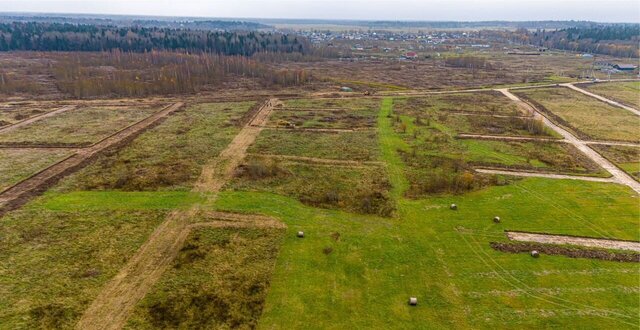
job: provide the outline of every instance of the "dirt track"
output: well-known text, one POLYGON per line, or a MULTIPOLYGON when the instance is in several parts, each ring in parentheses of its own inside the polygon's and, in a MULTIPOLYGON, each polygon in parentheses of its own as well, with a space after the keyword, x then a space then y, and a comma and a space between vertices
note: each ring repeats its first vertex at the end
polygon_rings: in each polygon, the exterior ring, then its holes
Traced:
MULTIPOLYGON (((190 221, 201 212, 197 206, 187 211, 175 211, 156 229, 138 251, 112 280, 107 283, 99 294, 84 313, 76 327, 78 329, 121 329, 125 324, 130 313, 135 306, 146 294, 171 264, 186 240, 193 226, 254 226, 260 222, 260 218, 250 224, 245 221, 240 224, 230 224, 226 222, 214 222, 207 224, 191 224, 190 221)), ((193 190, 197 192, 209 193, 209 202, 213 201, 217 193, 231 177, 235 168, 239 165, 244 158, 248 147, 255 139, 262 129, 262 125, 266 122, 273 108, 279 101, 275 99, 269 99, 260 109, 257 113, 215 160, 204 167, 200 177, 193 190)))
POLYGON ((579 150, 594 162, 610 173, 611 173, 616 183, 622 184, 627 186, 634 190, 636 193, 640 193, 640 183, 595 151, 589 147, 588 143, 579 139, 566 130, 557 125, 542 114, 534 107, 521 100, 507 89, 496 89, 519 105, 525 111, 535 110, 536 117, 541 119, 545 124, 563 137, 567 143, 574 145, 579 150))
POLYGON ((325 165, 350 166, 348 167, 361 166, 374 166, 379 165, 381 166, 385 163, 377 161, 366 161, 344 160, 331 159, 323 158, 319 158, 299 156, 280 155, 264 154, 250 154, 254 157, 296 161, 305 163, 325 165))
POLYGON ((30 124, 43 119, 54 116, 67 111, 75 109, 77 107, 74 105, 68 105, 70 106, 65 106, 56 110, 52 111, 36 116, 27 119, 4 127, 0 128, 0 133, 5 133, 30 124))
POLYGON ((521 232, 506 232, 507 237, 511 240, 526 242, 532 242, 550 244, 563 244, 610 249, 626 250, 640 252, 640 242, 604 239, 583 237, 545 234, 541 234, 521 232))
POLYGON ((557 142, 564 142, 564 140, 555 138, 547 137, 537 137, 533 136, 529 137, 523 136, 508 136, 494 135, 472 134, 461 133, 456 136, 456 138, 460 138, 465 139, 463 138, 478 139, 494 140, 515 141, 534 141, 557 142))
POLYGON ((4 205, 0 209, 0 216, 11 210, 21 206, 33 197, 44 191, 48 187, 56 182, 63 177, 81 168, 94 159, 97 154, 106 149, 118 146, 137 136, 155 123, 182 107, 184 103, 177 103, 163 109, 144 119, 112 135, 89 147, 83 149, 79 149, 75 154, 41 171, 5 190, 0 195, 0 205, 4 205))
POLYGON ((535 177, 555 179, 565 179, 586 181, 599 182, 603 182, 616 183, 615 178, 605 178, 597 177, 581 176, 567 175, 557 174, 543 173, 533 172, 513 171, 505 170, 487 169, 479 168, 474 170, 480 173, 493 174, 508 175, 522 177, 535 177))
POLYGON ((609 104, 626 110, 631 112, 636 115, 640 116, 640 111, 636 109, 617 102, 596 94, 590 92, 586 90, 580 88, 570 83, 565 84, 560 85, 571 89, 586 95, 592 97, 609 104))

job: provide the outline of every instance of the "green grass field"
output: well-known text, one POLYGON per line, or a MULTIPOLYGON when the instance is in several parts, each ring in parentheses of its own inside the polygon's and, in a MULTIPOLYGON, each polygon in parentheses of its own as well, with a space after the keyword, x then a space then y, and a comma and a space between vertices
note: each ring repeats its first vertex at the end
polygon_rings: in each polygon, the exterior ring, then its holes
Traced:
POLYGON ((45 150, 23 149, 0 149, 0 191, 1 191, 25 179, 43 169, 59 161, 72 154, 72 152, 64 150, 45 150))
POLYGON ((61 114, 38 121, 29 125, 18 128, 9 132, 0 133, 0 142, 35 145, 40 144, 74 144, 87 145, 92 144, 146 117, 159 110, 159 107, 130 106, 120 106, 118 107, 87 107, 75 109, 61 114))
POLYGON ((632 82, 618 82, 604 83, 590 84, 581 86, 596 94, 612 99, 619 102, 636 108, 636 109, 640 108, 640 82, 636 81, 632 82))
POLYGON ((266 192, 228 191, 221 194, 215 206, 221 210, 271 215, 285 222, 288 228, 276 265, 259 328, 267 329, 308 327, 319 328, 545 328, 564 327, 586 329, 611 328, 637 328, 639 304, 637 285, 639 264, 631 264, 543 255, 539 260, 524 254, 506 254, 492 250, 488 244, 493 241, 506 241, 505 229, 636 240, 640 237, 638 195, 621 185, 566 180, 526 179, 458 195, 446 195, 410 200, 402 197, 410 186, 404 174, 404 163, 397 150, 407 150, 407 143, 394 131, 394 118, 389 116, 393 102, 388 98, 383 103, 378 121, 381 157, 386 163, 398 209, 396 217, 387 218, 309 207, 288 197, 266 192), (411 296, 419 297, 418 307, 408 307, 407 300, 411 296), (299 229, 305 232, 304 240, 294 236, 299 229), (500 225, 492 222, 493 216, 503 217, 500 225), (458 211, 448 210, 451 203, 459 205, 458 211))
POLYGON ((519 91, 515 94, 532 100, 542 106, 553 115, 555 120, 581 137, 598 140, 615 140, 639 142, 638 128, 640 124, 640 120, 637 116, 626 110, 609 105, 596 99, 565 88, 542 88, 519 91))

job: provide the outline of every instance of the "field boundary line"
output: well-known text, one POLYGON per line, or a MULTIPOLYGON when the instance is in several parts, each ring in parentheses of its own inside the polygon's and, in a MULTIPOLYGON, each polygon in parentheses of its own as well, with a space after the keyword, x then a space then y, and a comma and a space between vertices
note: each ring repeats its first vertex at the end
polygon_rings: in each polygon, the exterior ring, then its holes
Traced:
POLYGON ((475 168, 474 171, 481 173, 488 174, 492 174, 507 175, 521 177, 532 177, 554 179, 565 179, 585 181, 598 182, 615 183, 619 183, 612 177, 608 178, 596 177, 574 175, 564 174, 559 174, 543 172, 516 171, 495 169, 481 168, 475 168))
POLYGON ((454 137, 460 139, 474 139, 493 140, 516 141, 532 141, 547 142, 562 143, 566 143, 567 141, 561 138, 526 136, 491 135, 481 134, 460 133, 454 137))
POLYGON ((77 108, 77 105, 67 105, 52 111, 46 112, 42 114, 31 117, 4 127, 0 128, 0 133, 5 133, 41 120, 50 117, 72 110, 77 108))
POLYGON ((329 165, 359 166, 367 165, 370 166, 382 166, 386 163, 379 161, 369 161, 347 160, 334 159, 313 157, 297 156, 288 155, 270 154, 261 154, 251 153, 247 155, 260 158, 269 158, 287 160, 302 162, 307 162, 312 164, 329 165))

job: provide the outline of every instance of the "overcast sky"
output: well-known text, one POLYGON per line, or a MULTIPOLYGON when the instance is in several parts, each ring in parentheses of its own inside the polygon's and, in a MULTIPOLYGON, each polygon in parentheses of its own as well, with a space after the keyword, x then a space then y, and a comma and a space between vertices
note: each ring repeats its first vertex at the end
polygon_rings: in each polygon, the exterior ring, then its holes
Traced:
POLYGON ((120 14, 176 16, 219 17, 298 18, 345 19, 414 20, 568 20, 588 20, 604 22, 640 22, 640 0, 399 0, 200 0, 0 0, 0 12, 35 12, 120 14))

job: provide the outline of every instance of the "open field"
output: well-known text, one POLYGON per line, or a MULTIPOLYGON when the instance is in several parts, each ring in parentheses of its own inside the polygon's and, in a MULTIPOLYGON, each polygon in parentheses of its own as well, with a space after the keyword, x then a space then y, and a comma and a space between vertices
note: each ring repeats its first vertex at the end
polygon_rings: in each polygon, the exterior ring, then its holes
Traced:
POLYGON ((0 149, 0 192, 12 185, 25 179, 35 173, 72 154, 70 151, 57 149, 53 150, 15 149, 0 149))
POLYGON ((628 111, 613 106, 565 88, 542 88, 536 89, 517 91, 517 95, 529 100, 558 123, 567 128, 582 138, 600 140, 615 140, 636 142, 640 141, 638 134, 638 126, 640 122, 640 118, 628 111))
POLYGON ((157 111, 159 107, 121 106, 123 107, 87 107, 66 112, 57 116, 50 117, 6 133, 0 133, 0 143, 22 145, 90 145, 144 118, 157 111))
MULTIPOLYGON (((542 83, 580 82, 595 60, 552 49, 537 56, 505 54, 523 40, 473 47, 479 40, 463 39, 470 44, 399 41, 388 50, 369 48, 350 56, 356 41, 336 40, 335 45, 305 54, 274 52, 251 56, 162 52, 44 53, 0 53, 0 77, 8 97, 0 105, 0 198, 0 329, 390 329, 637 329, 640 322, 640 252, 640 185, 640 120, 633 113, 563 87, 539 87, 542 83), (524 97, 569 132, 564 132, 508 91, 524 97), (45 113, 53 114, 3 132, 2 127, 45 113), (420 57, 410 60, 397 58, 410 50, 416 49, 420 57), (450 59, 472 57, 466 65, 452 65, 450 59), (409 296, 418 298, 417 306, 408 305, 409 296), (504 89, 518 84, 528 89, 504 89)), ((637 107, 637 81, 578 86, 637 107)), ((495 31, 502 39, 512 35, 495 31)))
POLYGON ((249 153, 284 155, 300 156, 346 160, 356 160, 365 161, 376 160, 379 154, 377 143, 376 133, 372 131, 338 132, 323 132, 280 130, 265 129, 255 142, 249 149, 249 153))
POLYGON ((189 188, 199 176, 202 166, 221 151, 240 130, 239 121, 254 103, 250 102, 240 102, 238 103, 209 103, 193 105, 171 116, 161 125, 146 132, 122 150, 103 155, 95 163, 88 167, 72 180, 67 181, 60 189, 71 190, 104 190, 115 189, 131 191, 142 190, 184 190, 189 188))
POLYGON ((0 128, 9 125, 52 111, 61 106, 53 102, 30 102, 12 102, 0 103, 0 128))
POLYGON ((581 85, 580 88, 585 88, 590 91, 613 100, 636 108, 636 109, 640 108, 640 82, 634 81, 636 82, 622 82, 602 83, 581 85))
POLYGON ((634 177, 635 179, 640 181, 640 147, 622 146, 616 146, 594 145, 593 148, 605 157, 621 168, 623 170, 634 177))
POLYGON ((260 317, 283 233, 281 229, 224 229, 202 228, 192 232, 173 264, 161 280, 136 308, 125 329, 149 329, 185 327, 190 328, 255 328, 260 317))

